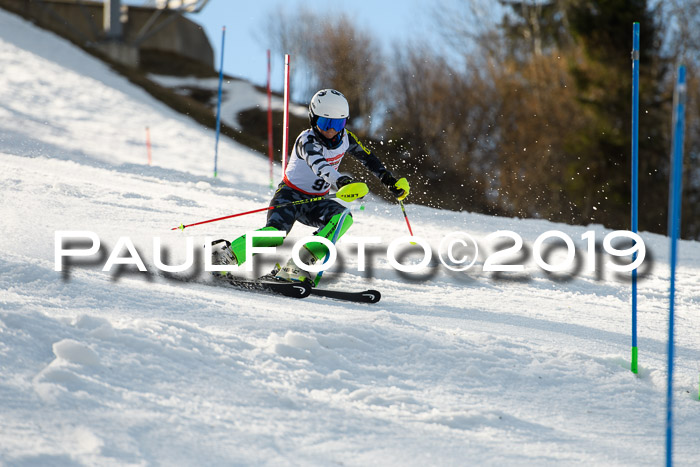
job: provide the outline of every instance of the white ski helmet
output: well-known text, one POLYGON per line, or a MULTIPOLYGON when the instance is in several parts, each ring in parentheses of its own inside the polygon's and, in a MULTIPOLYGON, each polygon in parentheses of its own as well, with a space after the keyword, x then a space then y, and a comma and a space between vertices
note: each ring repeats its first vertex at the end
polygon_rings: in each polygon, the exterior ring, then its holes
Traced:
POLYGON ((319 119, 322 124, 319 128, 323 131, 333 127, 336 131, 341 132, 345 125, 349 116, 349 106, 347 100, 343 94, 338 91, 331 89, 324 89, 319 91, 313 96, 309 105, 309 118, 311 126, 315 128, 319 125, 319 119))

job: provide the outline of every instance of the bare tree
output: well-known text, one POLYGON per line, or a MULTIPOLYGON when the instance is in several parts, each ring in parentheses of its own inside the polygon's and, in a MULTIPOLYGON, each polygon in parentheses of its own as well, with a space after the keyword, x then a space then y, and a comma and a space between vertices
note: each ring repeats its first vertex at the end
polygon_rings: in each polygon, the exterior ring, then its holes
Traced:
POLYGON ((388 104, 387 136, 398 145, 404 155, 403 164, 409 166, 420 182, 415 194, 427 204, 455 209, 489 210, 487 196, 490 184, 488 180, 493 167, 490 146, 491 131, 497 108, 494 104, 492 88, 476 74, 467 75, 454 70, 443 57, 436 57, 432 51, 424 47, 416 46, 405 48, 396 48, 395 57, 396 68, 392 74, 392 100, 388 104))
POLYGON ((290 86, 295 96, 311 96, 315 85, 313 71, 308 60, 312 53, 313 39, 315 32, 313 28, 315 14, 305 7, 289 10, 282 7, 278 7, 271 12, 260 31, 266 31, 266 35, 261 35, 260 40, 269 41, 271 50, 279 57, 289 54, 292 60, 290 86))
POLYGON ((273 31, 272 36, 276 51, 292 54, 295 65, 292 68, 294 83, 310 99, 315 90, 323 88, 334 88, 344 93, 349 100, 353 128, 361 133, 369 133, 371 115, 377 108, 381 92, 379 88, 384 68, 384 60, 375 38, 369 33, 362 31, 345 15, 324 16, 303 8, 290 12, 283 10, 276 10, 270 16, 268 30, 273 31))
MULTIPOLYGON (((667 41, 669 45, 669 54, 676 58, 676 64, 684 63, 687 70, 686 123, 683 208, 683 234, 689 238, 700 239, 700 204, 700 68, 697 64, 700 57, 700 30, 697 26, 700 22, 700 0, 670 0, 662 4, 663 14, 668 17, 665 22, 674 25, 667 34, 667 41)), ((670 88, 675 83, 669 83, 670 88)), ((675 72, 671 75, 675 78, 675 72)))
POLYGON ((314 67, 318 88, 332 87, 342 91, 348 99, 354 128, 367 134, 370 128, 370 119, 380 95, 379 86, 383 72, 383 58, 372 37, 357 30, 347 16, 342 15, 329 22, 324 23, 317 32, 317 45, 309 59, 314 67))

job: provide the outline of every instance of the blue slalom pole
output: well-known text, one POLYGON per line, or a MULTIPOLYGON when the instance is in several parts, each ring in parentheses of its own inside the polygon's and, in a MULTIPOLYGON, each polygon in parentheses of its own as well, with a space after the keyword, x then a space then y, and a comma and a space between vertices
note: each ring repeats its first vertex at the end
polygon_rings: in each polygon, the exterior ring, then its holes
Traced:
POLYGON ((226 29, 224 25, 222 28, 222 35, 221 52, 220 65, 217 106, 216 121, 215 155, 214 166, 214 177, 216 178, 218 174, 218 145, 220 133, 220 119, 222 95, 223 71, 224 53, 225 35, 226 29))
POLYGON ((677 245, 680 234, 683 153, 684 133, 684 121, 686 90, 686 73, 685 66, 681 65, 678 70, 678 79, 674 95, 673 131, 671 177, 669 195, 669 212, 668 227, 670 239, 670 269, 668 353, 666 440, 666 465, 670 467, 672 463, 673 431, 673 376, 674 354, 674 323, 675 301, 675 280, 677 257, 677 245))
MULTIPOLYGON (((631 205, 631 231, 638 234, 638 131, 639 97, 639 66, 640 48, 639 44, 640 34, 640 24, 636 21, 633 25, 633 49, 632 53, 633 67, 632 113, 632 171, 631 178, 632 182, 631 205)), ((637 319, 637 269, 632 269, 632 348, 631 371, 636 374, 638 373, 637 319)), ((632 261, 636 260, 637 253, 635 251, 632 261)))

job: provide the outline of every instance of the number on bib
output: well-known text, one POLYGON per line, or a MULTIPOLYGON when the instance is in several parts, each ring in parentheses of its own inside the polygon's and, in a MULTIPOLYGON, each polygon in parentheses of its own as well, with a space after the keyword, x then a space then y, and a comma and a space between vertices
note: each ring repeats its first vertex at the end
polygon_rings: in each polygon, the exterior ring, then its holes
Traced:
POLYGON ((320 178, 316 180, 312 186, 313 189, 317 191, 323 191, 329 187, 329 184, 325 182, 326 181, 320 178))

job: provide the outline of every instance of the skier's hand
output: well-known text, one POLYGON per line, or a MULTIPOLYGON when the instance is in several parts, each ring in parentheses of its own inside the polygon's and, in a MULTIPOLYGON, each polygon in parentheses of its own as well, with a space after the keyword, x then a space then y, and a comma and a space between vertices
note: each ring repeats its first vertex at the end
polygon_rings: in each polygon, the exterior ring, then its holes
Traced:
POLYGON ((347 175, 342 175, 337 179, 336 183, 336 187, 338 190, 344 186, 345 186, 354 182, 353 178, 347 175))
POLYGON ((397 200, 401 201, 407 197, 409 193, 410 189, 409 184, 406 178, 402 178, 398 180, 390 173, 388 172, 382 176, 381 181, 391 192, 397 199, 397 200))
POLYGON ((403 200, 408 196, 410 189, 409 184, 406 178, 400 178, 393 187, 390 187, 390 191, 394 194, 399 201, 403 200))

